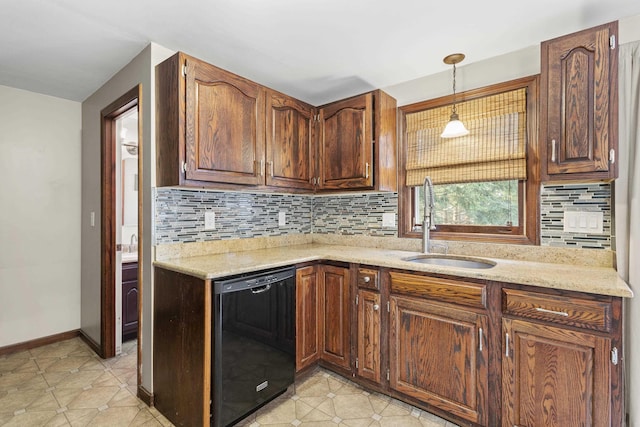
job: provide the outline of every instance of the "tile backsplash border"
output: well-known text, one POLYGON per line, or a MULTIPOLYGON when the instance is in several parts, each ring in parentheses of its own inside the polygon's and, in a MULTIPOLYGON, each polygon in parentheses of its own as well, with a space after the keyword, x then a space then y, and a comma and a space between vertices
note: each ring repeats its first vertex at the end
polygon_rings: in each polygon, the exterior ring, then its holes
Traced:
MULTIPOLYGON (((238 191, 220 191, 174 188, 155 188, 154 192, 155 214, 155 245, 285 236, 320 235, 362 236, 388 238, 397 238, 397 193, 366 192, 334 194, 286 194, 238 191), (214 211, 216 216, 216 230, 204 230, 204 215, 205 211, 214 211), (393 227, 383 226, 383 214, 393 215, 393 227), (285 212, 285 226, 278 225, 279 212, 285 212)), ((593 249, 610 249, 612 229, 611 222, 611 185, 607 183, 543 185, 541 193, 541 246, 593 249), (564 233, 563 228, 563 213, 566 209, 603 212, 603 234, 564 233)))

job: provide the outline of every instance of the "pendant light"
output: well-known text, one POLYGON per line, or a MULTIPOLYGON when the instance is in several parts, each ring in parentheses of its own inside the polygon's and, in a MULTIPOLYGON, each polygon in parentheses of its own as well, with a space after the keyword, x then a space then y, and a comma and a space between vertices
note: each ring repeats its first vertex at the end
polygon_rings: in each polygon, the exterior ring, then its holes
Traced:
POLYGON ((464 125, 459 119, 456 106, 456 64, 464 60, 465 55, 461 53, 457 53, 446 56, 443 60, 444 63, 448 65, 453 65, 453 101, 452 112, 450 119, 441 135, 442 138, 453 138, 467 135, 469 132, 464 125))

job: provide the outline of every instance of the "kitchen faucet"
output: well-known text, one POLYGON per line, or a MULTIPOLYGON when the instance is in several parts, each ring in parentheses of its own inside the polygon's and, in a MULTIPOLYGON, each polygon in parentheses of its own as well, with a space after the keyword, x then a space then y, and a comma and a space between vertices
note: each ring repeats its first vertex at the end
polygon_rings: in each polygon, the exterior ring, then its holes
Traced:
POLYGON ((430 230, 436 230, 434 219, 435 201, 432 179, 428 176, 424 179, 424 215, 422 227, 423 234, 422 245, 422 249, 423 253, 429 253, 431 249, 430 234, 430 230))

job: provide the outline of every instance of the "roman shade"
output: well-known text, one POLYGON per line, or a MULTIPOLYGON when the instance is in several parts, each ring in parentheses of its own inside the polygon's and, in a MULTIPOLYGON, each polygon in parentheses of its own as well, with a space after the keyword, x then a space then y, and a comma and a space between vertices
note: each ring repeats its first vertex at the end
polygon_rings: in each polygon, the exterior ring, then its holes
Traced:
POLYGON ((526 88, 519 89, 467 101, 457 104, 458 113, 470 132, 467 136, 450 139, 441 138, 440 135, 451 114, 451 106, 443 106, 406 114, 406 139, 407 143, 406 186, 422 185, 425 177, 430 176, 434 184, 439 184, 507 180, 526 180, 526 88))

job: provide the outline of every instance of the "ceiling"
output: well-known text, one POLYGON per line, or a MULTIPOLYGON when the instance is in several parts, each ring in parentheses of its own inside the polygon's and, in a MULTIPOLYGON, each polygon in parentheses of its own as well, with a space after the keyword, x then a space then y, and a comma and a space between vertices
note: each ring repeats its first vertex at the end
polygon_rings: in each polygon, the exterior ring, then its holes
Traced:
POLYGON ((523 3, 510 0, 466 0, 433 2, 424 0, 115 0, 101 2, 82 0, 4 0, 0 15, 0 84, 82 102, 140 52, 151 41, 173 50, 180 50, 268 86, 316 105, 377 88, 382 88, 447 70, 441 59, 452 52, 463 52, 468 56, 463 65, 535 45, 543 40, 640 13, 640 0, 539 0, 523 3))

